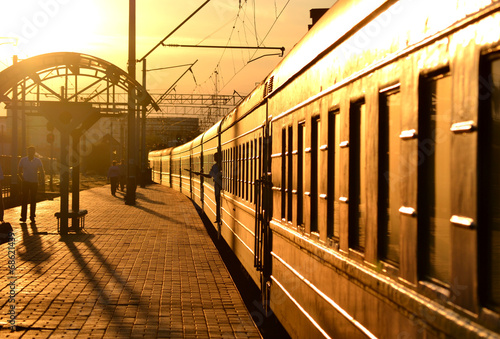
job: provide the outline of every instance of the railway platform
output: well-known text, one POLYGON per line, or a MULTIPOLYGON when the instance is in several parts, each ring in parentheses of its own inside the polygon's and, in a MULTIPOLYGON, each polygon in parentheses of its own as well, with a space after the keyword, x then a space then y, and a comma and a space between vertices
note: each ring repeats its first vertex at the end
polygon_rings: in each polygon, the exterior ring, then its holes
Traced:
POLYGON ((81 206, 88 210, 83 233, 61 237, 57 232, 57 221, 53 214, 59 210, 59 199, 37 203, 36 224, 19 223, 20 207, 5 210, 5 220, 12 224, 15 235, 14 260, 9 243, 0 246, 0 337, 7 338, 262 338, 193 204, 179 192, 157 185, 137 189, 137 202, 135 206, 124 205, 124 192, 111 196, 109 185, 80 192, 81 206), (12 272, 8 269, 8 259, 16 266, 12 272))

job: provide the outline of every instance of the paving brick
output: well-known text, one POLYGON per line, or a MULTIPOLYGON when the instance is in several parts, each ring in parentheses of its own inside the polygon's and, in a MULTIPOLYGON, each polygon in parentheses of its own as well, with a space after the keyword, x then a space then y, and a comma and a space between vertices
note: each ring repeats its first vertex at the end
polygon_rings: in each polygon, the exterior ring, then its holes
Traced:
MULTIPOLYGON (((37 206, 37 224, 12 223, 16 236, 15 304, 8 301, 10 288, 6 283, 12 280, 7 268, 7 245, 0 246, 0 260, 5 260, 0 269, 0 320, 0 338, 45 338, 49 337, 78 338, 260 338, 260 334, 247 311, 217 251, 190 201, 180 193, 158 185, 153 185, 146 188, 138 188, 136 206, 124 205, 123 193, 118 192, 117 197, 110 196, 109 186, 80 192, 81 207, 88 210, 84 232, 62 238, 56 231, 55 213, 59 210, 59 200, 41 202, 37 206), (8 311, 11 305, 15 305, 17 331, 10 331, 8 311)), ((20 208, 13 208, 5 211, 5 221, 19 220, 20 208)))

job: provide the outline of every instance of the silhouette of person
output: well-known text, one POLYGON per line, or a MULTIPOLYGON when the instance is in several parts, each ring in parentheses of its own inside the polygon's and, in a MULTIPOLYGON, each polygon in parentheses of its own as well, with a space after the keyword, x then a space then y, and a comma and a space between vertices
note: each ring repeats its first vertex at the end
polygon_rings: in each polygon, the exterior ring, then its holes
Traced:
POLYGON ((109 167, 108 172, 108 179, 110 180, 111 184, 111 193, 114 197, 115 196, 119 181, 120 177, 120 168, 117 164, 117 160, 113 160, 112 162, 112 166, 109 167))
POLYGON ((120 174, 119 179, 120 190, 123 191, 125 190, 125 186, 127 177, 126 176, 126 167, 125 160, 122 159, 119 166, 120 170, 120 174))
POLYGON ((214 191, 216 202, 216 218, 215 222, 218 223, 220 222, 220 212, 221 206, 220 202, 221 198, 222 180, 221 161, 220 153, 214 153, 214 160, 215 162, 210 170, 209 174, 198 172, 193 171, 192 173, 201 175, 208 178, 213 178, 214 182, 214 191))
POLYGON ((30 220, 35 223, 36 211, 36 202, 39 180, 38 172, 42 176, 40 176, 44 181, 45 175, 43 165, 40 159, 35 156, 35 146, 31 146, 27 148, 28 155, 20 159, 18 166, 18 174, 21 181, 22 197, 21 222, 25 222, 27 215, 27 204, 30 203, 30 220))
POLYGON ((209 173, 209 176, 213 178, 214 182, 214 186, 216 202, 217 215, 216 216, 216 223, 220 223, 220 204, 222 184, 222 176, 221 165, 220 163, 221 161, 219 152, 214 154, 214 159, 215 163, 212 167, 209 173))

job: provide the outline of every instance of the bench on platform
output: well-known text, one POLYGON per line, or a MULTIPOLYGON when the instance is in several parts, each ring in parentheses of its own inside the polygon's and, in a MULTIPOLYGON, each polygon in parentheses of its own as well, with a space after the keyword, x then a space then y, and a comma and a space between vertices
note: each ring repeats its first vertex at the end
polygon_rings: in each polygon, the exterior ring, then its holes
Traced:
MULTIPOLYGON (((67 214, 68 219, 78 218, 79 222, 79 226, 78 230, 83 230, 85 226, 85 217, 88 213, 88 211, 86 210, 80 210, 76 212, 72 210, 69 210, 67 214)), ((57 231, 59 234, 60 230, 60 219, 63 215, 62 212, 57 212, 56 211, 55 216, 57 219, 57 231)))

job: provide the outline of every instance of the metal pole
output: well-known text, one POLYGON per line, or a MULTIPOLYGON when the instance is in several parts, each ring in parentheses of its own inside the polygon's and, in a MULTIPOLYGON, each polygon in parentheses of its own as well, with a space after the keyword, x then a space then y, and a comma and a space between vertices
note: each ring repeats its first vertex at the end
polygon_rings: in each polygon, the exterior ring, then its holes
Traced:
POLYGON ((25 102, 26 96, 25 89, 26 81, 23 81, 22 86, 21 84, 22 91, 21 98, 22 102, 21 117, 21 153, 24 157, 26 155, 27 145, 27 132, 26 134, 27 126, 25 110, 25 102))
MULTIPOLYGON (((18 157, 18 121, 17 110, 18 102, 17 98, 18 94, 17 92, 18 88, 17 83, 16 83, 12 90, 12 104, 11 108, 12 112, 12 150, 11 148, 12 159, 11 192, 11 197, 16 199, 18 191, 18 180, 17 176, 18 162, 17 155, 18 157)), ((15 65, 18 61, 17 55, 13 55, 13 64, 15 65)))
POLYGON ((140 185, 142 188, 142 179, 141 175, 142 171, 142 163, 141 134, 141 112, 140 105, 136 102, 135 110, 136 116, 135 120, 136 138, 136 157, 135 155, 136 163, 136 172, 137 170, 136 177, 136 185, 140 185))
POLYGON ((79 149, 81 133, 75 130, 72 135, 72 145, 73 147, 70 154, 70 158, 73 162, 72 171, 72 209, 73 213, 72 220, 72 227, 75 231, 79 229, 79 224, 78 213, 80 209, 79 184, 80 186, 80 165, 81 161, 79 149))
MULTIPOLYGON (((146 180, 147 169, 146 166, 147 162, 146 145, 146 119, 147 107, 145 103, 142 107, 142 123, 141 125, 142 129, 141 156, 142 154, 141 161, 141 186, 143 189, 146 185, 147 178, 146 180)), ((145 91, 146 89, 146 59, 143 59, 143 68, 142 73, 143 79, 142 84, 145 91)))
POLYGON ((53 141, 50 146, 50 163, 49 161, 50 167, 50 191, 53 192, 54 192, 53 185, 53 165, 54 153, 53 155, 54 149, 54 141, 53 141))
MULTIPOLYGON (((132 81, 129 82, 128 95, 128 165, 127 167, 128 171, 127 188, 125 200, 125 204, 130 205, 135 205, 136 195, 135 196, 136 186, 136 164, 135 160, 136 154, 135 139, 135 110, 136 106, 135 101, 135 87, 132 81)), ((129 47, 128 70, 129 76, 135 81, 136 63, 136 20, 135 16, 136 8, 136 0, 129 0, 129 47)))
POLYGON ((60 131, 61 142, 60 155, 60 161, 61 165, 60 172, 60 211, 61 215, 60 220, 60 232, 63 236, 68 234, 68 222, 69 200, 69 164, 68 160, 69 156, 69 149, 66 149, 67 145, 69 145, 70 138, 69 131, 60 131))

